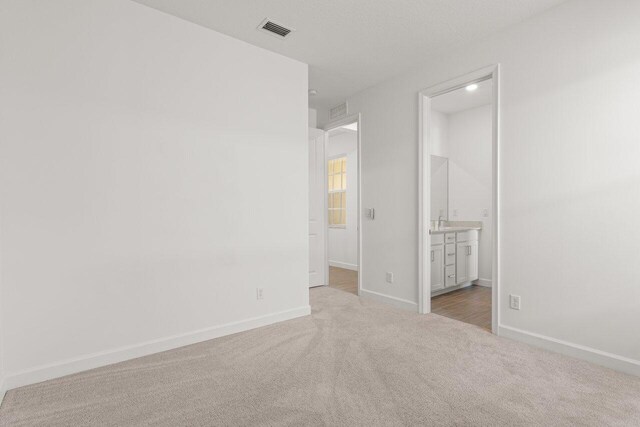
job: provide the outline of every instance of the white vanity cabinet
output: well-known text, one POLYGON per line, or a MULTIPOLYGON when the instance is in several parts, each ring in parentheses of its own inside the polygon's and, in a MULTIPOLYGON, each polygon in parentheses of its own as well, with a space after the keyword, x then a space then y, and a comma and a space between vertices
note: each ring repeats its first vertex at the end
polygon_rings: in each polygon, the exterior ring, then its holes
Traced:
POLYGON ((431 268, 431 288, 432 292, 444 289, 445 285, 444 274, 444 236, 441 234, 432 236, 432 242, 430 254, 431 268))
POLYGON ((431 267, 431 293, 441 293, 446 292, 448 288, 456 289, 467 283, 478 279, 478 229, 461 231, 432 234, 432 242, 430 255, 431 267))
POLYGON ((460 285, 467 282, 473 281, 478 279, 478 233, 475 229, 463 232, 458 232, 456 238, 456 284, 460 285))
POLYGON ((452 233, 445 233, 444 236, 445 245, 444 248, 445 249, 444 254, 444 272, 445 288, 456 286, 456 239, 456 233, 450 232, 452 233))

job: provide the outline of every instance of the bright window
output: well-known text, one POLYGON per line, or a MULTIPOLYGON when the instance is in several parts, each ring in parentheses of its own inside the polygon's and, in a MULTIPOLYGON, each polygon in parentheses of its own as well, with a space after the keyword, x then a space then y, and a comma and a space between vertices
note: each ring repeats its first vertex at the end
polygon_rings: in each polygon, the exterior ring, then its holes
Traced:
POLYGON ((346 227, 346 157, 340 157, 338 158, 330 159, 328 163, 328 210, 329 226, 334 227, 346 227))

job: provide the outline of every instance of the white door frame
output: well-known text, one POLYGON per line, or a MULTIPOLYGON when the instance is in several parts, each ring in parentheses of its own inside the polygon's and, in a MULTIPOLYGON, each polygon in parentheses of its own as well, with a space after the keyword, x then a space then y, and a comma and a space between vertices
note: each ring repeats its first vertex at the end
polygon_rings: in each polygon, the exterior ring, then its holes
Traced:
MULTIPOLYGON (((326 133, 325 140, 325 153, 327 148, 329 131, 348 124, 357 123, 357 158, 358 162, 357 177, 357 246, 358 276, 358 282, 357 293, 361 296, 362 282, 362 254, 361 249, 362 245, 361 208, 361 190, 362 184, 361 173, 362 169, 361 162, 361 114, 357 113, 332 121, 325 125, 323 129, 326 133)), ((326 268, 327 286, 329 279, 328 241, 328 215, 325 215, 326 221, 326 237, 325 241, 326 261, 326 268)), ((325 154, 325 172, 327 169, 326 160, 327 156, 325 154)), ((325 201, 327 197, 327 191, 325 191, 325 201)), ((326 200, 325 202, 325 212, 326 210, 326 200)), ((326 186, 326 178, 325 183, 326 186)))
POLYGON ((500 84, 499 73, 501 65, 497 64, 483 68, 423 90, 419 92, 419 183, 419 231, 420 235, 418 252, 419 256, 419 301, 418 308, 420 313, 431 313, 431 296, 430 285, 431 265, 424 258, 431 245, 431 236, 429 232, 430 219, 430 156, 432 143, 429 124, 431 119, 430 108, 431 98, 466 86, 471 83, 489 79, 493 80, 492 105, 492 205, 493 212, 492 231, 492 332, 498 335, 500 296, 500 194, 499 190, 500 154, 500 84))

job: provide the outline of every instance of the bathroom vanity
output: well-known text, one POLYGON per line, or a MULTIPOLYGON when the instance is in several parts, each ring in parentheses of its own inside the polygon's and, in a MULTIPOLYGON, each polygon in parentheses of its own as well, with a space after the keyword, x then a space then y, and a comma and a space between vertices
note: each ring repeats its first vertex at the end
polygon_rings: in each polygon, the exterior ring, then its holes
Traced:
POLYGON ((463 191, 449 188, 449 159, 432 155, 431 160, 430 232, 431 242, 430 254, 431 268, 431 296, 437 295, 459 289, 468 286, 474 281, 479 280, 479 241, 484 219, 488 216, 474 217, 473 212, 479 213, 483 210, 481 205, 469 209, 470 203, 463 205, 465 210, 460 211, 455 203, 459 203, 467 190, 463 191), (449 213, 450 203, 452 214, 450 219, 449 213), (455 196, 451 204, 450 195, 455 196), (466 220, 457 220, 462 216, 466 220))
POLYGON ((431 249, 430 253, 431 267, 431 289, 432 295, 436 295, 454 290, 470 285, 473 280, 478 280, 478 263, 479 233, 480 227, 444 227, 440 229, 431 231, 431 249))

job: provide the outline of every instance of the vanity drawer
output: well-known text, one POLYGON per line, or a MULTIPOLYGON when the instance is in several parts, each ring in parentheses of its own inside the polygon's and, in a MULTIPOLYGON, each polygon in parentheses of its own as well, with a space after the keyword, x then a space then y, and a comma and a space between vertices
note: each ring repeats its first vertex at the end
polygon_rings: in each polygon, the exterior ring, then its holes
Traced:
POLYGON ((431 245, 436 245, 443 244, 444 242, 444 235, 442 234, 432 234, 431 237, 431 245))
POLYGON ((462 231, 456 233, 456 241, 459 242, 465 242, 469 240, 469 231, 462 231))
POLYGON ((477 241, 478 239, 478 230, 470 230, 466 231, 458 232, 456 234, 456 242, 477 241))
POLYGON ((456 284, 455 269, 455 265, 450 265, 445 267, 445 287, 449 287, 457 285, 456 284))
POLYGON ((447 244, 445 247, 445 265, 451 265, 455 264, 456 260, 456 245, 454 244, 447 244))
POLYGON ((455 233, 446 233, 445 236, 445 243, 454 243, 456 242, 456 238, 455 233))

